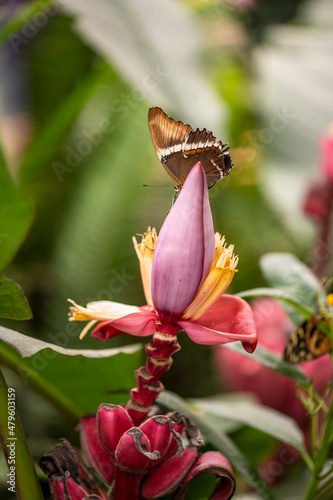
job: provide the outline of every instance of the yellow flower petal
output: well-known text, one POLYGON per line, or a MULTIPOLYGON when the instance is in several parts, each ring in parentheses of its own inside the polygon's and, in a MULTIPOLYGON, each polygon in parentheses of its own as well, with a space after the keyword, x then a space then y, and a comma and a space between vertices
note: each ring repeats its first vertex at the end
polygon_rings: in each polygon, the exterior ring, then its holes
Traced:
POLYGON ((142 236, 142 240, 139 244, 134 236, 133 241, 134 247, 138 257, 140 264, 140 269, 142 280, 145 297, 148 305, 152 306, 151 287, 151 275, 153 259, 157 240, 157 236, 156 229, 149 226, 146 233, 142 236))

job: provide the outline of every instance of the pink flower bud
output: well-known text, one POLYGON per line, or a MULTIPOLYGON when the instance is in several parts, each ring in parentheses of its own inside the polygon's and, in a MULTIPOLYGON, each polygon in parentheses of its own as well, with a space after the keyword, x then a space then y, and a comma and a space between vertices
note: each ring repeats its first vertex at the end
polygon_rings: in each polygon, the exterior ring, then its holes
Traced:
POLYGON ((160 455, 158 451, 151 452, 150 442, 147 436, 137 427, 133 427, 122 435, 120 439, 116 450, 115 457, 116 462, 128 470, 129 469, 135 471, 143 471, 148 465, 150 460, 159 459, 160 455))
POLYGON ((70 476, 66 481, 66 490, 62 480, 57 480, 53 478, 50 478, 50 489, 51 495, 53 500, 66 500, 67 498, 71 498, 71 500, 82 500, 86 499, 89 494, 88 490, 79 486, 70 476))
POLYGON ((105 450, 113 456, 119 441, 124 432, 133 427, 133 423, 126 410, 121 406, 109 404, 101 404, 97 414, 97 424, 100 441, 105 450))
POLYGON ((156 310, 163 322, 179 318, 194 298, 200 286, 210 270, 214 255, 215 239, 212 218, 209 203, 206 177, 200 162, 191 169, 183 188, 165 220, 158 237, 154 257, 152 269, 152 299, 156 310))
POLYGON ((150 465, 154 466, 163 461, 165 455, 168 450, 170 442, 171 442, 172 434, 171 432, 172 424, 168 417, 160 415, 150 418, 140 425, 140 430, 148 437, 150 444, 151 450, 153 451, 157 450, 160 454, 160 458, 156 460, 151 461, 150 465))
POLYGON ((91 467, 109 483, 111 483, 114 472, 114 462, 110 454, 105 451, 100 442, 97 426, 97 418, 96 414, 89 414, 81 417, 80 428, 81 447, 91 467))

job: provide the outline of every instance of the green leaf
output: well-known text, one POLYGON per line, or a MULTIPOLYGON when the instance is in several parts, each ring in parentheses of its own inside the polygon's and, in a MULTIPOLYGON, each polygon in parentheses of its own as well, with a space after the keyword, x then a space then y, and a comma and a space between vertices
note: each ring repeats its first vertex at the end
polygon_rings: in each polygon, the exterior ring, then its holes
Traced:
MULTIPOLYGON (((224 433, 229 434, 237 430, 243 426, 242 422, 235 420, 233 414, 230 418, 226 416, 222 419, 214 410, 210 412, 210 408, 205 408, 202 405, 201 410, 203 418, 218 430, 224 433)), ((245 404, 246 402, 250 403, 255 402, 256 399, 254 395, 250 393, 229 393, 227 394, 219 395, 218 397, 219 401, 226 403, 227 407, 230 404, 241 401, 245 404)), ((195 398, 190 400, 193 401, 193 405, 197 406, 195 398)))
MULTIPOLYGON (((40 487, 27 441, 18 415, 16 409, 16 403, 15 392, 13 388, 9 389, 0 370, 0 439, 7 462, 9 467, 14 467, 14 474, 15 494, 11 496, 21 500, 43 500, 43 496, 40 487), (13 465, 13 454, 15 459, 13 465), (13 416, 13 420, 8 419, 13 416), (14 454, 9 453, 14 450, 14 454)), ((11 478, 7 476, 8 482, 11 478)))
POLYGON ((8 279, 0 275, 0 317, 3 318, 19 320, 27 320, 32 318, 32 313, 30 307, 26 298, 23 291, 19 285, 8 279))
POLYGON ((44 349, 50 349, 58 353, 68 356, 82 356, 93 359, 108 358, 122 353, 131 354, 136 352, 142 349, 142 344, 133 344, 121 347, 97 350, 89 349, 69 349, 33 338, 10 329, 0 326, 0 340, 1 340, 11 346, 20 353, 23 358, 33 356, 44 349))
POLYGON ((307 319, 309 319, 313 316, 313 312, 309 309, 303 304, 292 296, 285 292, 281 290, 273 288, 255 288, 257 289, 252 289, 241 292, 235 295, 245 299, 264 296, 267 297, 271 297, 276 299, 281 300, 291 305, 298 311, 307 319))
MULTIPOLYGON (((80 350, 68 349, 25 336, 15 331, 0 327, 0 337, 3 341, 0 345, 0 362, 14 371, 29 386, 52 404, 70 423, 75 423, 82 414, 95 411, 102 402, 122 403, 129 398, 129 390, 136 384, 134 372, 139 365, 141 358, 141 345, 137 344, 114 349, 98 350, 80 350), (30 356, 28 360, 22 358, 19 352, 24 356, 30 356)), ((70 327, 66 332, 59 334, 58 341, 64 345, 70 341, 71 333, 70 327)))
POLYGON ((202 432, 206 440, 213 444, 216 449, 217 449, 227 457, 233 467, 245 478, 249 485, 256 489, 263 499, 268 500, 274 500, 274 496, 268 486, 244 455, 238 449, 228 436, 221 431, 216 429, 212 424, 205 419, 204 415, 196 411, 196 408, 191 407, 180 397, 168 391, 164 391, 158 398, 158 402, 171 410, 175 410, 187 416, 202 432))
POLYGON ((255 352, 251 354, 246 352, 240 344, 233 343, 223 345, 223 347, 229 349, 257 362, 294 380, 295 382, 310 386, 311 382, 299 368, 286 362, 278 355, 269 350, 262 347, 257 347, 255 352))
POLYGON ((288 444, 299 450, 304 450, 304 436, 301 430, 293 419, 277 411, 249 400, 242 401, 241 398, 227 401, 220 397, 199 399, 191 399, 189 400, 195 407, 198 412, 208 412, 222 418, 232 419, 243 424, 254 428, 272 436, 280 441, 288 444))
POLYGON ((15 185, 8 172, 3 155, 0 150, 0 241, 0 271, 10 261, 22 242, 30 226, 32 218, 32 212, 31 205, 27 197, 15 185))
MULTIPOLYGON (((292 254, 286 253, 271 253, 263 256, 260 260, 260 267, 263 274, 269 285, 285 292, 295 300, 303 304, 315 314, 318 307, 318 297, 324 304, 326 297, 322 290, 321 283, 308 267, 292 254)), ((304 319, 297 314, 292 310, 291 317, 297 324, 304 319)), ((287 308, 288 314, 291 308, 287 308)))

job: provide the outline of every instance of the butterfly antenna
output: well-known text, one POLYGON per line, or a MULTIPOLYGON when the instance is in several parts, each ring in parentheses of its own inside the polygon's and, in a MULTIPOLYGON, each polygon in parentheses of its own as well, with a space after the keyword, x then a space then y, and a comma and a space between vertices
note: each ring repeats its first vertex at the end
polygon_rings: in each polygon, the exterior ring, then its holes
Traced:
POLYGON ((158 188, 170 188, 170 185, 157 185, 143 184, 142 187, 158 188))

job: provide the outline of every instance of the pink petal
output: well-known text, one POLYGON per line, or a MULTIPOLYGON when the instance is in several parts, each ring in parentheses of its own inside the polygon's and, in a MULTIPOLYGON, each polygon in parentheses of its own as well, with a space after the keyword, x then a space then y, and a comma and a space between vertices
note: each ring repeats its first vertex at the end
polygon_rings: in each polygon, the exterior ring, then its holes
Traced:
POLYGON ((118 335, 125 332, 131 335, 144 337, 152 335, 156 332, 155 323, 158 319, 155 313, 142 310, 140 312, 127 315, 116 320, 99 322, 98 324, 91 334, 91 336, 100 340, 105 341, 118 335))
POLYGON ((212 218, 209 203, 206 176, 200 163, 193 167, 184 184, 183 188, 165 220, 157 240, 152 270, 152 297, 154 306, 163 322, 179 317, 194 298, 200 285, 208 273, 214 256, 215 241, 212 218))
POLYGON ((252 309, 244 300, 238 297, 230 295, 222 295, 209 310, 194 322, 179 320, 177 322, 186 332, 191 339, 196 343, 206 345, 216 345, 236 341, 242 341, 244 348, 249 352, 253 352, 257 343, 257 333, 254 321, 252 309))
POLYGON ((235 489, 235 480, 232 469, 228 461, 221 453, 212 451, 211 452, 207 452, 200 456, 186 477, 180 490, 176 495, 175 500, 182 500, 184 497, 186 492, 191 485, 197 478, 207 474, 214 474, 214 476, 219 477, 220 481, 215 488, 212 495, 209 498, 209 500, 227 500, 232 497, 235 489))

